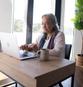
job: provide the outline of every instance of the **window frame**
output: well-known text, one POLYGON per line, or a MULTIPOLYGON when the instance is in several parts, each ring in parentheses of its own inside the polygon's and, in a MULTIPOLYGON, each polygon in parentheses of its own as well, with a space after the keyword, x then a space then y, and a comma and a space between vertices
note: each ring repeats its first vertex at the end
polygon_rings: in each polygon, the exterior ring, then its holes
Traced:
MULTIPOLYGON (((28 0, 28 4, 27 13, 27 23, 26 36, 26 43, 28 44, 32 42, 32 33, 33 19, 33 11, 34 7, 33 9, 34 5, 34 0, 28 0)), ((55 3, 55 15, 56 15, 59 26, 60 26, 61 16, 61 2, 62 4, 61 0, 56 0, 55 3)))

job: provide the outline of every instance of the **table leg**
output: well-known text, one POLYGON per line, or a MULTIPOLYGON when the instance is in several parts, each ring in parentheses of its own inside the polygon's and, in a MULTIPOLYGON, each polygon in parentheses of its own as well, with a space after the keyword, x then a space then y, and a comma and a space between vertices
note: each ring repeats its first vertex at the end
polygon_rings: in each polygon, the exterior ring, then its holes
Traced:
POLYGON ((59 86, 62 87, 63 87, 62 83, 60 81, 59 86))
POLYGON ((71 77, 71 87, 74 87, 74 73, 71 77))
POLYGON ((17 87, 17 82, 15 82, 15 87, 17 87))

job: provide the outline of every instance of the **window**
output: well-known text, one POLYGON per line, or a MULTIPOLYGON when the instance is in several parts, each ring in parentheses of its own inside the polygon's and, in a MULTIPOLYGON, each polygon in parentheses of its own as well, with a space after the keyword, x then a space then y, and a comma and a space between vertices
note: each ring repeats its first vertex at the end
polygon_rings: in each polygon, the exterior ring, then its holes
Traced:
MULTIPOLYGON (((72 44, 73 42, 73 32, 74 24, 72 20, 74 18, 75 14, 75 0, 71 1, 73 0, 65 0, 65 7, 64 20, 64 28, 65 38, 65 42, 68 44, 72 44)), ((74 58, 72 57, 73 55, 73 51, 71 49, 71 53, 70 58, 74 58)), ((72 46, 72 48, 73 48, 73 47, 72 46)))
POLYGON ((33 18, 33 27, 32 38, 32 42, 35 42, 36 39, 40 33, 42 29, 41 28, 41 16, 48 13, 52 13, 55 14, 55 0, 34 0, 34 5, 33 18))
POLYGON ((12 31, 15 35, 17 38, 18 44, 19 46, 25 43, 26 43, 26 26, 27 12, 27 8, 28 0, 12 0, 13 2, 13 21, 14 19, 13 23, 13 27, 14 27, 12 31))
POLYGON ((71 1, 73 0, 65 0, 65 7, 64 20, 64 30, 66 43, 71 44, 72 44, 73 38, 73 31, 74 25, 72 19, 74 18, 75 12, 75 0, 71 1))

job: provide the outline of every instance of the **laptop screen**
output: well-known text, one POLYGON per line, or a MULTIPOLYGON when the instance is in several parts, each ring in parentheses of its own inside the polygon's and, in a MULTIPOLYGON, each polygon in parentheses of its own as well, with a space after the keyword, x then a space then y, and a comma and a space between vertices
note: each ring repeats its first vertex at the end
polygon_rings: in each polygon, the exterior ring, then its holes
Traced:
POLYGON ((25 52, 19 49, 18 45, 17 44, 16 38, 13 34, 9 33, 4 33, 2 36, 1 40, 2 50, 3 52, 18 59, 23 60, 21 59, 34 58, 38 56, 34 54, 36 53, 30 52, 25 52))

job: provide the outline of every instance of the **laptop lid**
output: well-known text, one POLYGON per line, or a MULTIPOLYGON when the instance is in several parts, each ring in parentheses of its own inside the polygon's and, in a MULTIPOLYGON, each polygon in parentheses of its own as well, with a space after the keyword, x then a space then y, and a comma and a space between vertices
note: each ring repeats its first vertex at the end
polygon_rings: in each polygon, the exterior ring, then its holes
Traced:
POLYGON ((38 56, 31 52, 28 52, 27 54, 26 52, 20 51, 19 47, 18 48, 17 41, 16 41, 16 37, 12 33, 4 33, 1 38, 1 46, 2 46, 2 50, 5 53, 18 59, 20 59, 20 60, 24 60, 24 59, 36 58, 38 56), (26 53, 26 54, 25 53, 26 53), (26 55, 26 56, 25 56, 26 55))

